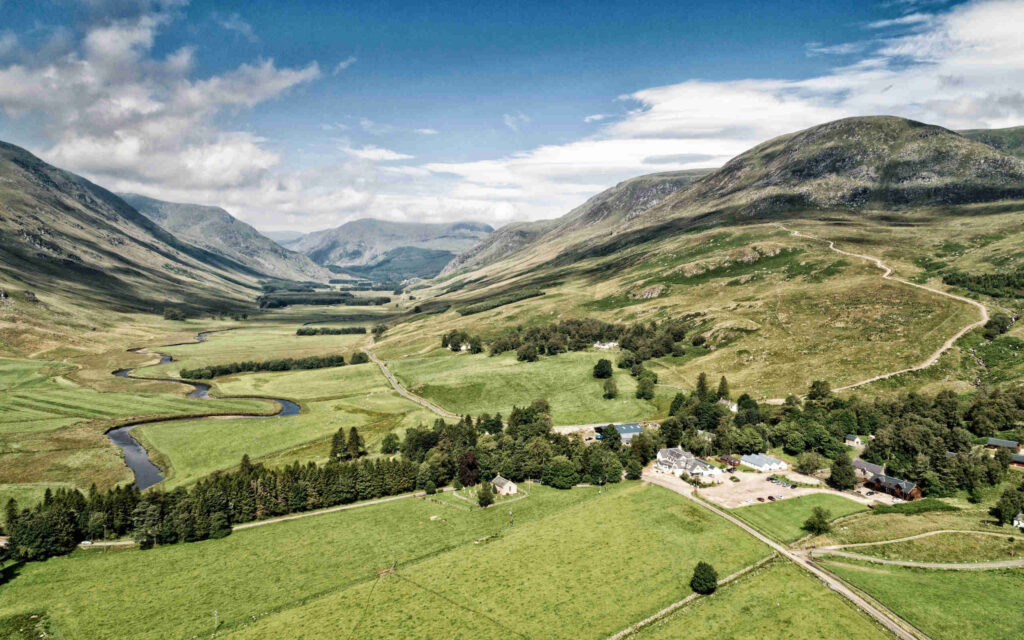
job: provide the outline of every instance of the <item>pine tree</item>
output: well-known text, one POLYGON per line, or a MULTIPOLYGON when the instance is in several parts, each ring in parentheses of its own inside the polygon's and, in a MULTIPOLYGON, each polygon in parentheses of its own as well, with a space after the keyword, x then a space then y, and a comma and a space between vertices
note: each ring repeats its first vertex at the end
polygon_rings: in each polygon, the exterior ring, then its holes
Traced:
POLYGON ((699 374, 695 390, 695 394, 699 400, 699 401, 704 402, 709 399, 709 390, 706 373, 703 372, 699 374))
POLYGON ((613 378, 607 378, 603 386, 603 397, 606 399, 613 399, 617 397, 618 393, 618 388, 613 378))
POLYGON ((366 452, 362 438, 360 437, 356 427, 352 427, 349 432, 346 448, 349 459, 357 459, 362 456, 366 455, 366 452))
POLYGON ((490 482, 483 482, 479 488, 477 498, 479 506, 483 508, 486 508, 494 503, 495 497, 490 482))
POLYGON ((721 399, 730 400, 730 394, 728 382, 724 374, 720 379, 717 392, 717 398, 721 399))
POLYGON ((342 427, 336 432, 332 438, 332 442, 330 452, 330 460, 348 459, 348 448, 345 436, 344 427, 342 427))

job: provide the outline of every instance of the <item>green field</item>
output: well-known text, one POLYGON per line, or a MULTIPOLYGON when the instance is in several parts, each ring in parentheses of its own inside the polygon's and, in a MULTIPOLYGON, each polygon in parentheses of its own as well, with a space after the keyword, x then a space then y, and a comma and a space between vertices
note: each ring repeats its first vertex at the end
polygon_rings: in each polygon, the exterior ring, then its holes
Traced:
POLYGON ((825 493, 817 493, 773 502, 735 508, 731 512, 767 535, 781 542, 790 543, 808 534, 801 527, 810 515, 814 507, 823 507, 831 512, 834 519, 866 510, 865 506, 847 498, 825 493))
POLYGON ((936 640, 984 640, 1024 637, 1024 617, 1019 615, 1024 589, 1024 570, 948 571, 903 568, 845 561, 823 563, 827 568, 867 593, 936 640))
POLYGON ((778 561, 769 564, 720 589, 710 597, 703 598, 632 636, 637 640, 675 640, 679 638, 690 638, 694 640, 736 640, 752 638, 785 638, 789 640, 818 640, 824 638, 843 638, 847 640, 869 640, 892 637, 872 620, 841 597, 831 592, 819 581, 791 563, 778 561))
POLYGON ((929 512, 911 515, 866 513, 844 520, 842 527, 833 529, 830 533, 810 539, 805 543, 821 546, 876 542, 902 538, 932 531, 945 530, 973 530, 1013 534, 1016 530, 1009 526, 999 527, 988 513, 988 507, 971 506, 971 508, 958 511, 929 512))
POLYGON ((941 533, 922 538, 888 544, 852 548, 848 550, 858 554, 887 559, 921 562, 941 562, 945 563, 972 562, 986 562, 1024 558, 1024 539, 968 533, 941 533))
POLYGON ((432 423, 436 415, 397 394, 390 386, 376 365, 367 364, 306 371, 248 374, 218 380, 214 393, 220 395, 257 395, 288 398, 301 404, 302 414, 285 418, 255 418, 204 420, 145 425, 132 432, 172 471, 165 485, 171 487, 190 483, 216 470, 235 467, 244 453, 255 459, 269 457, 268 462, 284 464, 294 461, 326 461, 330 438, 339 428, 357 427, 371 453, 377 453, 381 438, 390 431, 401 431, 408 427, 432 423))
POLYGON ((240 637, 449 637, 504 638, 513 635, 603 638, 687 595, 690 569, 700 559, 711 559, 724 576, 767 556, 768 549, 743 532, 670 491, 636 482, 606 487, 564 491, 535 487, 529 499, 514 503, 515 526, 509 529, 507 508, 465 511, 421 500, 409 499, 240 531, 224 539, 156 548, 150 551, 84 551, 22 567, 0 590, 0 618, 26 612, 45 612, 59 635, 77 638, 184 638, 212 632, 214 610, 222 624, 219 636, 234 632, 240 637), (377 571, 394 567, 394 575, 378 577, 377 571), (616 606, 594 607, 597 602, 616 602, 616 606))
POLYGON ((666 412, 676 390, 663 386, 657 386, 654 402, 635 398, 636 382, 625 370, 615 368, 614 377, 619 389, 619 397, 609 401, 602 397, 604 381, 592 377, 593 367, 600 358, 616 359, 616 354, 589 352, 570 352, 528 363, 517 361, 515 352, 492 357, 485 354, 453 353, 439 348, 426 357, 389 360, 389 367, 404 386, 450 411, 462 415, 500 412, 507 417, 514 405, 524 406, 541 397, 551 404, 554 424, 564 425, 635 421, 655 417, 666 412))

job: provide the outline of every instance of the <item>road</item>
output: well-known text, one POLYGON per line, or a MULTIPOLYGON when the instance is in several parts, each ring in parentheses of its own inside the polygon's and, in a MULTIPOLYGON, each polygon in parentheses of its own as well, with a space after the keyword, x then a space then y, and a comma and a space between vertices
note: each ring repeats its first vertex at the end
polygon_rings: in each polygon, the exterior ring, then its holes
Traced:
POLYGON ((385 363, 375 356, 371 351, 367 350, 367 353, 372 362, 378 365, 381 371, 395 390, 397 392, 404 397, 426 408, 442 417, 450 419, 461 419, 461 416, 454 414, 431 402, 407 390, 401 385, 390 371, 385 363))
POLYGON ((918 640, 929 638, 922 633, 916 635, 909 632, 901 623, 894 615, 883 611, 850 589, 839 578, 820 568, 808 558, 772 540, 737 518, 693 496, 693 487, 676 478, 663 476, 650 472, 644 472, 643 479, 647 482, 675 491, 706 509, 727 520, 769 546, 781 555, 814 575, 833 591, 843 596, 857 607, 869 615, 901 640, 918 640))
POLYGON ((943 345, 920 364, 903 369, 882 374, 844 386, 832 389, 835 391, 842 391, 851 389, 902 374, 921 370, 931 366, 966 333, 974 329, 984 326, 989 320, 988 310, 984 305, 974 300, 892 276, 893 270, 879 258, 871 256, 849 252, 836 248, 834 241, 829 240, 790 229, 781 224, 776 225, 795 236, 827 243, 829 249, 839 254, 868 261, 883 271, 882 278, 972 305, 980 311, 981 319, 965 326, 946 341, 943 345))

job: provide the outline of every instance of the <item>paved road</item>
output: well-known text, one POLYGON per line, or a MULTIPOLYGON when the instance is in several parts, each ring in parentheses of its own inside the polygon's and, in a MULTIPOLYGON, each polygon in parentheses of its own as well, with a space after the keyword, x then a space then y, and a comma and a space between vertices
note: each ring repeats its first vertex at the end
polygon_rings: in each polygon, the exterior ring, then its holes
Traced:
POLYGON ((810 552, 811 557, 834 556, 879 564, 918 568, 946 570, 985 570, 1018 567, 1024 566, 1024 559, 988 562, 982 563, 939 563, 893 560, 869 556, 832 549, 815 549, 810 552))
POLYGON ((849 252, 836 248, 834 241, 828 240, 812 235, 789 229, 782 224, 776 225, 796 236, 810 239, 825 242, 831 250, 839 254, 869 261, 883 271, 883 278, 972 305, 980 311, 980 319, 964 327, 946 341, 943 345, 920 364, 907 368, 882 374, 854 383, 833 389, 833 391, 843 391, 902 374, 921 370, 931 366, 936 363, 943 353, 952 347, 958 339, 973 329, 984 326, 989 320, 988 310, 984 305, 974 300, 923 285, 918 284, 893 276, 893 270, 879 258, 871 256, 849 252))
POLYGON ((407 390, 401 385, 390 371, 385 363, 375 356, 371 351, 367 350, 368 356, 379 368, 395 390, 404 397, 420 405, 445 418, 452 419, 460 419, 461 416, 454 414, 431 402, 407 390))
POLYGON ((922 633, 916 635, 911 633, 898 622, 894 615, 883 611, 850 589, 837 577, 819 567, 808 558, 768 538, 747 524, 724 511, 702 501, 692 495, 693 487, 676 478, 662 476, 646 471, 643 476, 644 480, 676 492, 693 501, 704 508, 729 521, 769 546, 781 555, 800 566, 814 575, 831 589, 846 598, 852 603, 877 621, 901 640, 918 640, 929 638, 922 633))

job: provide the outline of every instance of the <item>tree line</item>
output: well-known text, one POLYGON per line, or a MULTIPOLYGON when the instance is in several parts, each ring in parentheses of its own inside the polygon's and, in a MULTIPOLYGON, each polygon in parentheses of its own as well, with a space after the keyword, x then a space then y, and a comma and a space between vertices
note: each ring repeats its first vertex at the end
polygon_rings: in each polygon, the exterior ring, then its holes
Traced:
POLYGON ((292 305, 336 305, 359 306, 377 306, 391 303, 391 297, 385 296, 363 297, 357 297, 351 293, 338 291, 324 292, 311 291, 305 292, 279 291, 265 294, 258 296, 256 300, 259 307, 268 309, 286 307, 292 305))
POLYGON ((281 371, 314 369, 345 366, 344 355, 329 355, 327 356, 311 356, 303 358, 287 358, 263 361, 248 361, 210 365, 203 367, 191 369, 182 368, 179 372, 181 378, 189 380, 206 380, 222 376, 240 373, 265 371, 276 372, 281 371))
POLYGON ((296 336, 336 335, 365 334, 367 333, 366 327, 343 327, 339 328, 333 327, 302 327, 296 330, 296 336))
POLYGON ((972 274, 960 271, 955 271, 943 274, 942 279, 945 284, 960 287, 978 293, 994 297, 1011 298, 1024 297, 1024 270, 1018 270, 1008 273, 972 274))

